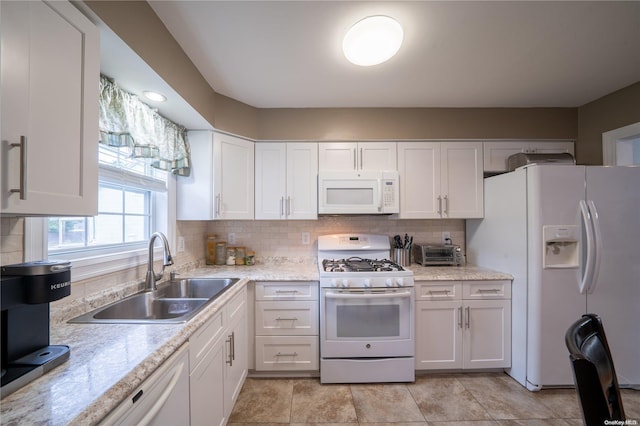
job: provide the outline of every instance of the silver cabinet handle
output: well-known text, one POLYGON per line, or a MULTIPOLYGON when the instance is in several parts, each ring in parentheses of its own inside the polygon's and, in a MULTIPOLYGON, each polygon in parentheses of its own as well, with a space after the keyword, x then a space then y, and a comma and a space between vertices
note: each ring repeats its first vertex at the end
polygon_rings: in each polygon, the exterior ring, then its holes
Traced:
POLYGON ((462 314, 462 309, 461 305, 458 309, 458 328, 462 329, 462 319, 463 313, 462 314))
POLYGON ((468 306, 465 308, 466 312, 465 325, 468 330, 470 327, 470 309, 468 306))
POLYGON ((443 211, 445 215, 448 215, 449 208, 449 204, 448 195, 445 195, 444 198, 444 211, 443 211))
POLYGON ((438 203, 438 215, 441 215, 442 213, 442 197, 440 196, 437 197, 438 203))
POLYGON ((10 189, 9 192, 12 193, 19 193, 20 200, 26 200, 27 172, 27 140, 26 136, 20 136, 20 143, 13 143, 9 144, 10 148, 18 147, 20 150, 20 181, 18 189, 10 189))
POLYGON ((443 294, 447 295, 451 292, 449 291, 451 290, 445 289, 441 290, 429 290, 429 294, 432 295, 436 294, 440 294, 445 293, 443 294))
POLYGON ((230 366, 232 366, 234 357, 233 356, 234 349, 233 346, 234 342, 233 341, 233 331, 232 334, 228 335, 228 339, 226 339, 226 343, 229 343, 229 352, 227 357, 228 359, 224 362, 230 366))
POLYGON ((482 293, 500 293, 501 291, 501 289, 497 288, 499 289, 477 289, 477 292, 482 293))
POLYGON ((289 196, 287 197, 286 208, 286 216, 289 217, 291 213, 291 197, 289 196))
POLYGON ((276 290, 276 294, 294 294, 298 293, 298 290, 278 290, 280 289, 276 290))
POLYGON ((219 192, 215 197, 215 207, 214 218, 215 218, 219 217, 220 213, 221 201, 221 195, 219 192))
POLYGON ((360 168, 361 170, 364 169, 363 158, 363 148, 360 148, 360 168))
POLYGON ((285 357, 298 356, 298 354, 297 352, 289 353, 284 353, 278 352, 278 353, 274 355, 277 357, 285 357))
POLYGON ((235 360, 235 332, 232 332, 231 337, 231 341, 232 347, 231 345, 232 351, 231 349, 232 360, 235 360))
POLYGON ((285 318, 279 317, 275 319, 277 320, 275 321, 297 321, 298 319, 297 317, 285 318))
POLYGON ((284 197, 281 197, 280 202, 280 217, 282 218, 284 214, 284 197))

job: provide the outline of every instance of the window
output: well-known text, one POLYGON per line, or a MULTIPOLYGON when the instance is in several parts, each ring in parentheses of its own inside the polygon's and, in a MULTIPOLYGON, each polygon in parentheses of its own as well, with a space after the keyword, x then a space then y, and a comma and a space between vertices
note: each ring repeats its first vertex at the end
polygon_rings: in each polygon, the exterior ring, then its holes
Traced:
POLYGON ((48 258, 73 261, 72 279, 75 280, 142 264, 147 261, 147 251, 150 235, 157 230, 170 234, 168 227, 169 209, 168 187, 173 181, 170 173, 150 167, 151 159, 129 157, 119 149, 99 144, 99 174, 98 215, 94 217, 51 217, 43 219, 42 228, 44 252, 48 258))

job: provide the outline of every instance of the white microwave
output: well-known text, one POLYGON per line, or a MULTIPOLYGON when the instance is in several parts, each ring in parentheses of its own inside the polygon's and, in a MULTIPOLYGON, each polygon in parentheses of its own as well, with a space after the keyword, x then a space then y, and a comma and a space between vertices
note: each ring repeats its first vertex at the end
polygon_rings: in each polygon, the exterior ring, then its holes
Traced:
POLYGON ((388 214, 399 213, 399 176, 397 171, 319 171, 318 193, 319 195, 318 214, 388 214))

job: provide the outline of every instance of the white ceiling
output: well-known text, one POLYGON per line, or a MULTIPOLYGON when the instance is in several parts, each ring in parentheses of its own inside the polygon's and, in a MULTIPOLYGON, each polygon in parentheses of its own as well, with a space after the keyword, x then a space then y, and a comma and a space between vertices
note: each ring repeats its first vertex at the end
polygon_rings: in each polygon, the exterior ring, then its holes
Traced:
POLYGON ((640 80, 640 1, 531 1, 261 1, 185 1, 149 0, 151 6, 206 79, 217 92, 259 108, 306 107, 577 107, 640 80), (366 16, 377 14, 391 15, 401 22, 405 32, 405 40, 397 56, 385 64, 364 68, 349 64, 341 54, 341 38, 352 24, 366 16))

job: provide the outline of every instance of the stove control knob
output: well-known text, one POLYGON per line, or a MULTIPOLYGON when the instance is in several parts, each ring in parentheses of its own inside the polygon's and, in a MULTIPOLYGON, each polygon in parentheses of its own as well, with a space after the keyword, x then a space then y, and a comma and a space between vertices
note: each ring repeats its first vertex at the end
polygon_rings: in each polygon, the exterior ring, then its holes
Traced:
POLYGON ((364 281, 364 287, 370 288, 371 286, 371 279, 367 278, 365 278, 364 281))
POLYGON ((387 287, 392 287, 393 285, 393 280, 391 278, 387 278, 385 281, 386 288, 387 287))
POLYGON ((348 279, 346 279, 346 278, 342 280, 342 287, 346 288, 350 286, 348 279))
POLYGON ((334 278, 331 280, 331 284, 333 288, 338 287, 338 279, 334 278))
POLYGON ((404 283, 403 278, 397 278, 396 281, 398 287, 403 287, 404 285, 404 283))

